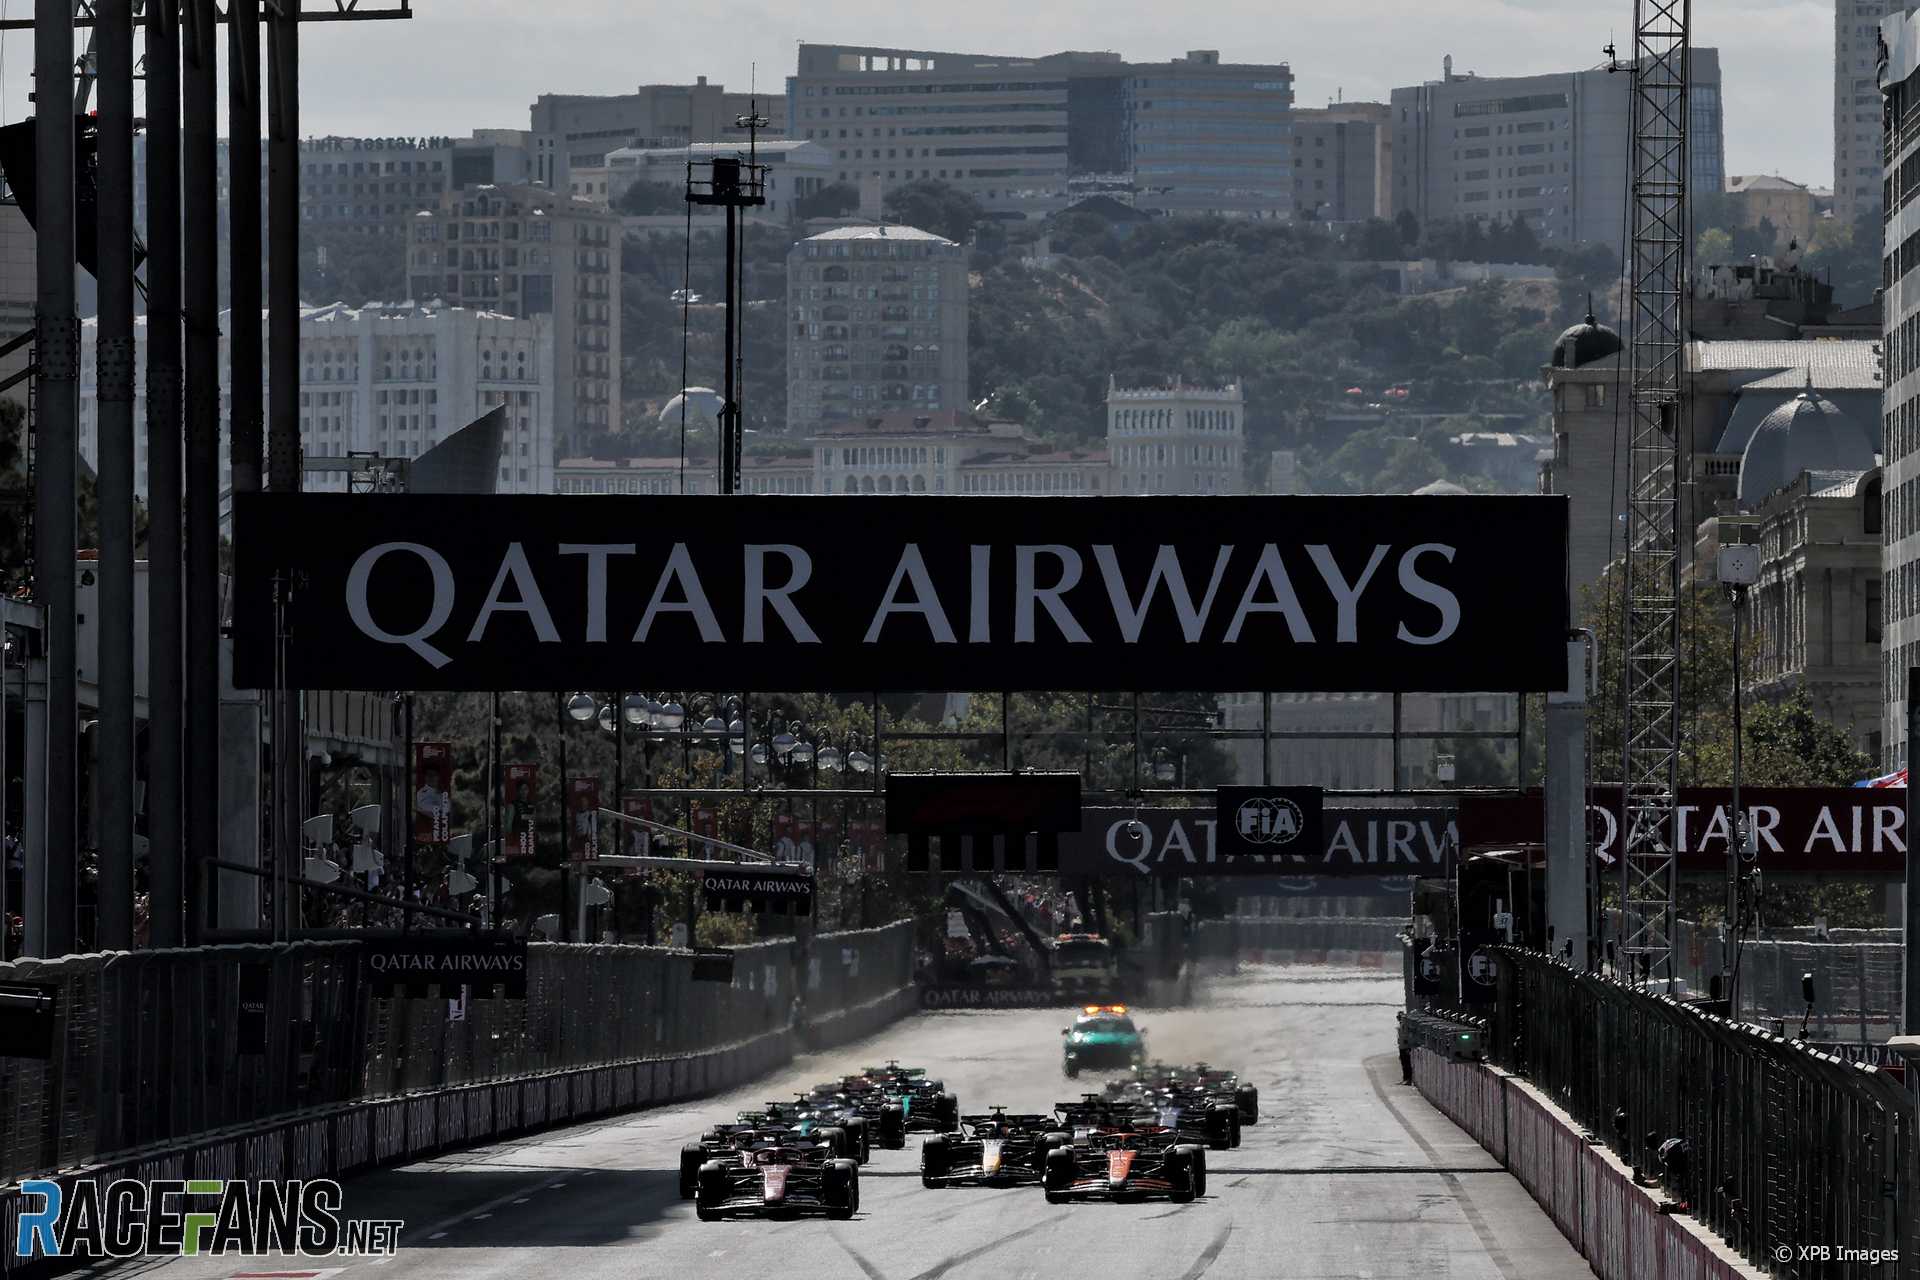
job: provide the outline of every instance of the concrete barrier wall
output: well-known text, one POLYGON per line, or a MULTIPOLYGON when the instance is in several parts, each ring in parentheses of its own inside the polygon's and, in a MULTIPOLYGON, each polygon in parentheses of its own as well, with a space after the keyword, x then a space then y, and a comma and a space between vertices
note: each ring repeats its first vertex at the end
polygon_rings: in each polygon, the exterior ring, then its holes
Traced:
POLYGON ((1486 1064, 1454 1061, 1422 1046, 1412 1050, 1415 1084, 1432 1103, 1497 1158, 1522 1183, 1603 1280, 1764 1280, 1765 1273, 1745 1263, 1719 1238, 1685 1214, 1662 1214, 1656 1196, 1633 1183, 1631 1171, 1600 1144, 1586 1142, 1575 1122, 1525 1082, 1486 1064))

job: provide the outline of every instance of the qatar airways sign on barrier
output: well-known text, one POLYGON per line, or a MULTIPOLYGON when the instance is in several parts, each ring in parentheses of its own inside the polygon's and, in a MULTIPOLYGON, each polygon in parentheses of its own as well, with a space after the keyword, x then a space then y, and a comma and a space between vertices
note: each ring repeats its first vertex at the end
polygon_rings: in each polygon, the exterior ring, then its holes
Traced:
POLYGON ((236 684, 270 688, 278 636, 284 636, 287 684, 297 688, 528 689, 629 686, 639 671, 694 687, 792 689, 1525 691, 1565 681, 1565 499, 1541 496, 1006 498, 982 497, 667 497, 425 496, 241 494, 235 501, 236 684), (284 629, 276 627, 275 584, 288 584, 284 629))

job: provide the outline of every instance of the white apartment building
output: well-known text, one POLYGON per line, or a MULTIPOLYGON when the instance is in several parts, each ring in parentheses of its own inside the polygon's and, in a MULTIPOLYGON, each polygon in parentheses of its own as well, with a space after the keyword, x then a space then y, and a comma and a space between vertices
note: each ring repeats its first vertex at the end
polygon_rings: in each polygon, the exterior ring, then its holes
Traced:
MULTIPOLYGON (((413 459, 495 406, 508 405, 498 483, 499 492, 542 493, 553 490, 555 375, 551 319, 542 316, 525 319, 457 308, 386 307, 348 308, 336 304, 304 311, 301 323, 301 436, 303 453, 310 457, 342 457, 354 452, 413 459)), ((98 323, 89 319, 82 327, 80 451, 89 468, 97 464, 99 414, 95 356, 98 323)), ((135 492, 144 498, 148 482, 145 388, 145 319, 136 319, 135 492)), ((230 387, 229 342, 223 337, 219 354, 223 405, 230 387)), ((344 488, 344 477, 323 475, 308 478, 309 489, 344 488)), ((230 482, 228 433, 222 429, 222 488, 230 482)), ((222 335, 230 332, 231 313, 222 313, 222 335)))
MULTIPOLYGON (((1448 218, 1525 219, 1541 239, 1558 242, 1594 242, 1618 248, 1621 238, 1630 132, 1630 74, 1602 68, 1524 77, 1491 77, 1455 72, 1449 55, 1440 80, 1392 90, 1393 211, 1409 210, 1421 223, 1448 218)), ((1721 192, 1725 186, 1719 51, 1696 47, 1690 56, 1689 179, 1695 191, 1721 192)))
POLYGON ((1885 229, 1882 361, 1886 372, 1882 409, 1884 518, 1882 659, 1884 671, 1883 766, 1889 771, 1910 766, 1906 710, 1909 671, 1920 659, 1920 273, 1920 98, 1920 17, 1903 14, 1885 17, 1880 26, 1890 55, 1878 81, 1886 103, 1884 142, 1887 171, 1895 176, 1887 195, 1890 204, 1885 229))
POLYGON ((1111 378, 1107 399, 1109 448, 1115 473, 1114 493, 1127 494, 1238 494, 1246 491, 1244 476, 1244 395, 1238 383, 1216 388, 1194 387, 1181 384, 1159 387, 1122 388, 1111 378))
POLYGON ((1903 0, 1834 0, 1834 52, 1833 107, 1834 135, 1833 218, 1849 224, 1864 214, 1882 211, 1882 100, 1877 79, 1879 33, 1883 18, 1910 13, 1915 6, 1903 0))

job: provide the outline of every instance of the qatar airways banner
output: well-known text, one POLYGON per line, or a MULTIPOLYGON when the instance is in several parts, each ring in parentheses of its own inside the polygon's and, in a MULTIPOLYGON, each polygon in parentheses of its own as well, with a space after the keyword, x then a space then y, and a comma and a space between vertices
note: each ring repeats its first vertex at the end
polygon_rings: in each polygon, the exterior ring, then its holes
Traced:
MULTIPOLYGON (((1904 876, 1907 859, 1905 790, 1837 787, 1777 788, 1747 787, 1740 798, 1753 833, 1753 865, 1772 874, 1805 875, 1904 876)), ((1724 876, 1733 814, 1730 788, 1682 788, 1677 795, 1674 832, 1678 871, 1684 875, 1724 876)), ((1463 845, 1469 849, 1542 840, 1543 804, 1538 792, 1514 797, 1463 797, 1459 803, 1459 829, 1463 845)), ((1594 857, 1605 868, 1616 868, 1622 836, 1620 789, 1595 787, 1588 795, 1594 857)))
POLYGON ((1345 808, 1330 806, 1321 811, 1321 850, 1232 855, 1222 848, 1217 813, 1212 809, 1139 808, 1085 808, 1080 832, 1060 836, 1059 871, 1061 875, 1132 876, 1219 876, 1289 880, 1288 891, 1348 892, 1317 883, 1320 877, 1355 879, 1448 874, 1457 837, 1451 810, 1439 807, 1345 808))
POLYGON ((235 496, 236 683, 267 688, 274 674, 277 583, 289 586, 284 635, 288 685, 311 689, 489 690, 627 687, 638 669, 689 687, 813 689, 1527 691, 1565 682, 1567 501, 1549 496, 1001 498, 989 497, 638 497, 244 494, 235 496))

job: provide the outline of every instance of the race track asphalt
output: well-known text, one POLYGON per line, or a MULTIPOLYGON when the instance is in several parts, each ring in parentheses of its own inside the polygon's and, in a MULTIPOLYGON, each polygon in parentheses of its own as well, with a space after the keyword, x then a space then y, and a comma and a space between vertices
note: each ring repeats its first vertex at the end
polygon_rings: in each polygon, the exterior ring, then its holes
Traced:
POLYGON ((1205 1005, 1137 1011, 1154 1057, 1233 1066, 1261 1088, 1262 1119, 1237 1150, 1209 1152, 1209 1194, 1190 1205, 1085 1203, 1050 1207, 1037 1188, 922 1188, 918 1178, 918 1135, 901 1151, 877 1151, 861 1172, 862 1211, 852 1221, 699 1221, 675 1189, 679 1146, 733 1112, 888 1057, 930 1068, 971 1112, 993 1104, 1038 1111, 1081 1090, 1059 1074, 1061 1009, 920 1013, 863 1042, 799 1059, 755 1085, 717 1097, 552 1131, 360 1177, 344 1184, 349 1216, 405 1219, 399 1254, 390 1259, 154 1259, 116 1272, 189 1280, 265 1274, 347 1280, 709 1280, 779 1277, 863 1280, 1200 1280, 1201 1276, 1357 1280, 1583 1280, 1593 1274, 1518 1183, 1400 1079, 1393 1038, 1400 983, 1376 972, 1301 966, 1253 968, 1211 981, 1205 1005))

